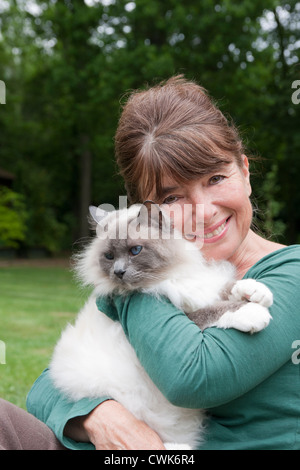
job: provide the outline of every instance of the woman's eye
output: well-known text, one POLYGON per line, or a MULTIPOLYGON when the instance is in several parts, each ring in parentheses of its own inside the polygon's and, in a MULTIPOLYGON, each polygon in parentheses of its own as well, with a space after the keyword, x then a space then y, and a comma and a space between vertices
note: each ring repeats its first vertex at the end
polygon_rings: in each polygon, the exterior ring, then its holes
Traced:
POLYGON ((143 247, 140 245, 138 245, 133 247, 129 250, 130 252, 133 256, 134 256, 138 255, 141 251, 143 247))
POLYGON ((173 196, 171 195, 164 199, 163 204, 171 204, 177 201, 179 199, 175 196, 173 196))
POLYGON ((111 252, 108 252, 104 253, 105 258, 108 260, 113 260, 114 258, 114 254, 111 252))
POLYGON ((217 184, 222 181, 225 177, 226 176, 219 175, 216 175, 212 176, 209 180, 209 184, 213 185, 217 184))

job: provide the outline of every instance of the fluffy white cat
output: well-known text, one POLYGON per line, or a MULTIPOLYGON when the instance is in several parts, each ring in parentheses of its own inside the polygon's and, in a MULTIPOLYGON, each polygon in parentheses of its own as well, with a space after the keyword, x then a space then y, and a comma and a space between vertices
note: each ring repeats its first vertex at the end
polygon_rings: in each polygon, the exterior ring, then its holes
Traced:
POLYGON ((203 410, 186 409, 172 405, 163 395, 145 372, 127 339, 119 322, 113 321, 97 309, 96 297, 117 294, 125 295, 135 290, 160 297, 166 296, 176 306, 185 312, 202 330, 207 327, 232 328, 251 333, 259 331, 267 326, 271 318, 268 308, 272 303, 272 294, 266 286, 251 279, 236 281, 234 267, 226 262, 206 262, 198 249, 192 250, 192 244, 181 237, 163 237, 164 230, 170 229, 170 224, 165 224, 166 219, 160 211, 155 212, 158 217, 153 217, 152 204, 149 212, 149 205, 134 205, 128 209, 102 214, 98 218, 96 208, 91 210, 98 223, 96 236, 88 247, 77 259, 77 271, 83 284, 95 286, 93 293, 79 314, 74 326, 69 324, 56 346, 50 366, 50 373, 55 385, 73 401, 86 397, 94 398, 108 396, 118 401, 139 419, 144 421, 159 434, 167 449, 196 449, 203 438, 205 414, 203 410))

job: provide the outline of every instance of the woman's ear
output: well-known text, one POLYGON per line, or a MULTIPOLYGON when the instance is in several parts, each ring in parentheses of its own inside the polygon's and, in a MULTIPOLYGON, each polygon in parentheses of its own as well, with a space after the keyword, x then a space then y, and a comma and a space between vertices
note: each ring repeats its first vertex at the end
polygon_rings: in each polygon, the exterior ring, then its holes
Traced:
POLYGON ((248 196, 250 197, 252 190, 250 182, 250 181, 249 161, 246 155, 242 155, 242 172, 244 176, 245 180, 245 184, 248 192, 248 196))

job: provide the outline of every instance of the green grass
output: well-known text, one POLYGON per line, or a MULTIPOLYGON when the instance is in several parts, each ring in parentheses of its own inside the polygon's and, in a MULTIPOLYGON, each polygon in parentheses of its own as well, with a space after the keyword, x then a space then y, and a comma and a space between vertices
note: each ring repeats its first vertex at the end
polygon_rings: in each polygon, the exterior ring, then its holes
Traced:
POLYGON ((5 364, 0 364, 0 397, 25 408, 26 395, 34 381, 48 364, 55 344, 59 337, 60 333, 67 323, 74 320, 78 311, 82 306, 89 293, 79 288, 68 269, 59 267, 33 267, 15 266, 13 267, 0 268, 0 341, 5 342, 5 364))

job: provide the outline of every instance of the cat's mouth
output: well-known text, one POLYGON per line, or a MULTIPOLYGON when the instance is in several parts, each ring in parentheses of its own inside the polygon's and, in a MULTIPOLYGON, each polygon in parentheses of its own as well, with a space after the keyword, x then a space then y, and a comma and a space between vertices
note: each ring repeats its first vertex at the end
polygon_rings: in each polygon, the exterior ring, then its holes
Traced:
POLYGON ((142 272, 136 272, 135 274, 129 273, 125 270, 122 274, 114 272, 112 279, 117 289, 129 291, 135 291, 136 289, 143 288, 151 287, 153 282, 157 282, 164 279, 164 275, 160 275, 160 272, 152 273, 148 273, 144 271, 142 272))

